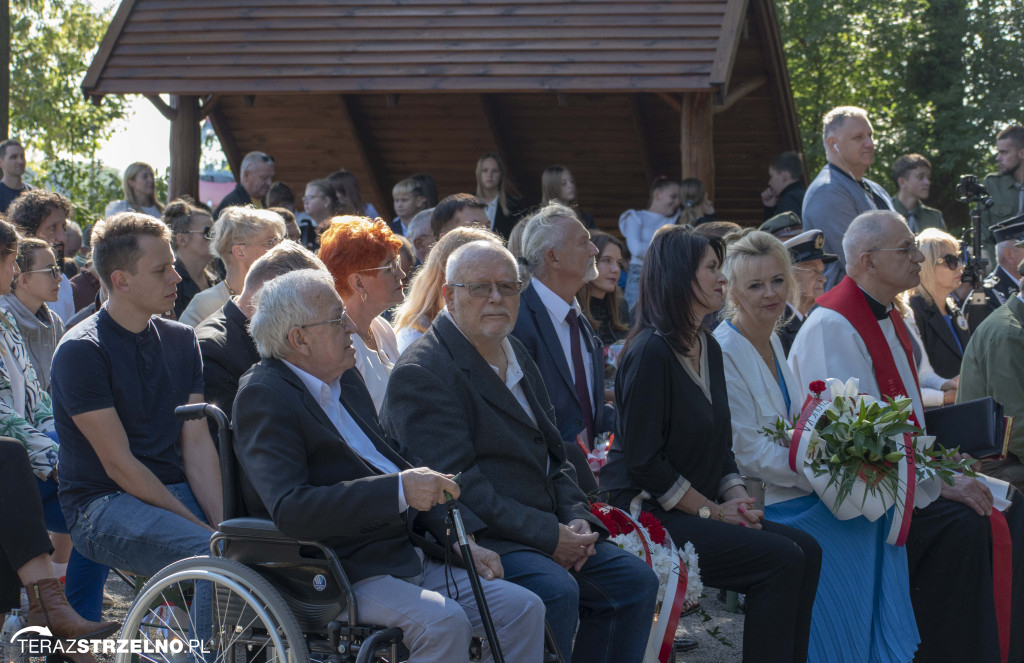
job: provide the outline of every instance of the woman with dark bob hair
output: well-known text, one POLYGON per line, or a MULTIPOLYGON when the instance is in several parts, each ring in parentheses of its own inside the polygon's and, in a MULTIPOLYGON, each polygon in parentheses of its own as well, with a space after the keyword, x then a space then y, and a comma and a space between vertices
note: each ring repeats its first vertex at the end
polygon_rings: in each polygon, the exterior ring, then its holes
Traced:
POLYGON ((642 268, 634 324, 620 359, 615 391, 617 417, 614 442, 600 476, 600 486, 611 504, 628 511, 634 506, 653 513, 680 547, 690 540, 700 556, 703 581, 710 586, 746 593, 747 601, 743 661, 805 662, 807 658, 809 630, 822 553, 813 537, 792 528, 763 520, 763 511, 754 508, 732 454, 731 419, 721 349, 713 337, 702 329, 700 321, 723 306, 726 280, 721 271, 725 248, 719 239, 704 237, 678 225, 657 230, 651 241, 642 268))

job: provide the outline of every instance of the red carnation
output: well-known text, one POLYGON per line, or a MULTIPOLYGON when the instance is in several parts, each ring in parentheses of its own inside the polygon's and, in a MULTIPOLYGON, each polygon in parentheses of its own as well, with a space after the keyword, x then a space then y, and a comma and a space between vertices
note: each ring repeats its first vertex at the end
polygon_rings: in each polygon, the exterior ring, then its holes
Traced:
POLYGON ((644 511, 640 513, 639 521, 642 526, 646 529, 652 541, 657 545, 665 545, 666 531, 658 519, 652 513, 644 511))
POLYGON ((825 391, 826 387, 825 381, 817 380, 811 382, 809 386, 810 392, 814 393, 816 397, 820 397, 821 393, 825 391))

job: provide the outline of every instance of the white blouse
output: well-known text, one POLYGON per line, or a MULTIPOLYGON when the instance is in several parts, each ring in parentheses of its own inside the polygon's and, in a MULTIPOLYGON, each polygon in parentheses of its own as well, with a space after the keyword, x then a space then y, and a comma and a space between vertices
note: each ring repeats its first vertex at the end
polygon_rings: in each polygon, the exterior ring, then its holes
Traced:
POLYGON ((377 351, 369 349, 359 335, 352 335, 353 345, 356 352, 356 367, 362 376, 376 408, 379 414, 382 407, 391 371, 400 354, 395 333, 389 323, 382 317, 378 316, 371 321, 370 327, 376 341, 377 351))

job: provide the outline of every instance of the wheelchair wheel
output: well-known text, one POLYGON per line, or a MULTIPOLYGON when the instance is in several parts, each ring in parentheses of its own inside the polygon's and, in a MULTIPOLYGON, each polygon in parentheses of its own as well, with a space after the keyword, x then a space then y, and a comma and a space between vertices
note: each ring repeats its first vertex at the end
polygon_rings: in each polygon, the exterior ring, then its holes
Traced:
POLYGON ((184 559, 168 566, 152 577, 136 598, 126 616, 121 636, 133 651, 117 652, 116 663, 302 663, 309 663, 309 654, 304 636, 295 618, 276 589, 255 571, 234 560, 204 556, 184 559), (201 599, 195 600, 198 589, 201 599))

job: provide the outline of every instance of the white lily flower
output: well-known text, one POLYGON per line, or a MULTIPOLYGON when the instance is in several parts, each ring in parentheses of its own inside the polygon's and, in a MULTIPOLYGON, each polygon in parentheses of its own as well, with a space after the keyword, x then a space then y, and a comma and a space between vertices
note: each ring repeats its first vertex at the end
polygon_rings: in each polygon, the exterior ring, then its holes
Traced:
POLYGON ((832 396, 833 400, 839 397, 849 398, 854 399, 859 393, 859 379, 855 377, 851 377, 844 383, 834 378, 827 378, 826 382, 832 396))

